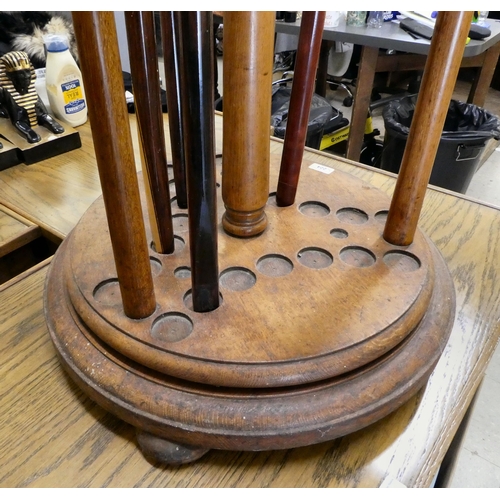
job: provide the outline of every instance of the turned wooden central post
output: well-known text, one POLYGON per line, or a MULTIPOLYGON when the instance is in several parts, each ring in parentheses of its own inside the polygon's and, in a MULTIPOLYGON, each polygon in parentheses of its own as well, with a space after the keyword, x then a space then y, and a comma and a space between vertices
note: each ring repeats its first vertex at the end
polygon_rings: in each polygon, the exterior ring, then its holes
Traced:
POLYGON ((272 77, 274 46, 274 32, 275 12, 224 12, 224 68, 223 79, 224 95, 222 195, 226 210, 222 222, 224 230, 231 235, 242 237, 254 236, 263 232, 268 224, 264 209, 269 194, 270 128, 272 77))

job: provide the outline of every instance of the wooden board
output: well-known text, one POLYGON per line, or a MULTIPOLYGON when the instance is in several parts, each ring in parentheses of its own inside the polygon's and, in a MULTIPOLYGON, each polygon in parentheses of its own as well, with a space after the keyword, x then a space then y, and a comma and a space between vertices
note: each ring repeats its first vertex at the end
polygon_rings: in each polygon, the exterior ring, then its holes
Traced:
POLYGON ((41 126, 34 127, 41 139, 39 142, 30 144, 15 128, 8 120, 4 119, 0 121, 0 136, 4 137, 18 149, 18 156, 21 162, 28 164, 36 163, 81 147, 81 142, 79 134, 74 128, 65 123, 63 124, 65 131, 61 134, 55 134, 41 126))
MULTIPOLYGON (((328 174, 306 161, 296 202, 292 207, 278 208, 272 191, 266 209, 269 225, 261 236, 244 240, 227 235, 219 224, 219 263, 222 305, 208 314, 195 313, 190 302, 190 267, 187 211, 178 209, 173 201, 176 252, 172 255, 161 255, 151 250, 150 255, 156 290, 157 308, 153 315, 143 320, 131 320, 124 315, 102 201, 94 204, 73 232, 70 246, 71 258, 66 279, 72 303, 93 331, 114 348, 142 364, 171 375, 193 381, 233 387, 268 387, 301 384, 331 377, 364 365, 391 349, 415 328, 427 309, 434 285, 434 272, 428 243, 420 232, 410 247, 400 248, 386 243, 381 236, 390 200, 385 195, 352 177, 334 170, 328 174)), ((276 185, 280 158, 274 157, 271 186, 276 185)), ((219 195, 219 222, 225 208, 219 195)))
MULTIPOLYGON (((190 308, 185 249, 186 214, 180 211, 174 229, 180 244, 175 254, 159 255, 151 247, 150 258, 155 283, 157 306, 150 318, 130 320, 123 312, 103 203, 95 202, 55 256, 47 282, 45 310, 51 336, 64 367, 89 396, 111 412, 136 426, 140 445, 146 456, 167 463, 184 463, 197 458, 209 448, 255 450, 276 449, 308 445, 352 432, 375 422, 405 402, 426 382, 446 343, 454 318, 454 290, 450 275, 437 249, 419 232, 412 244, 402 249, 385 243, 381 237, 388 201, 383 193, 349 175, 306 162, 300 191, 294 206, 278 209, 271 199, 267 206, 270 225, 262 235, 251 240, 236 238, 219 231, 223 304, 214 312, 195 314, 190 308), (267 256, 275 260, 266 267, 258 267, 267 256), (310 260, 302 257, 312 250, 310 260)), ((271 181, 275 182, 280 158, 276 158, 271 181)))
POLYGON ((39 227, 7 208, 0 205, 0 258, 32 241, 41 235, 41 231, 39 227))
MULTIPOLYGON (((443 355, 425 387, 398 410, 365 429, 336 440, 291 450, 260 452, 212 451, 194 464, 180 467, 158 467, 147 462, 137 448, 134 428, 114 416, 92 401, 66 376, 56 356, 43 316, 42 298, 47 266, 0 291, 0 376, 4 382, 0 400, 0 441, 2 445, 0 484, 4 487, 373 487, 388 485, 430 487, 451 440, 480 382, 499 338, 498 318, 500 313, 500 265, 500 214, 497 208, 469 200, 462 195, 432 188, 427 191, 420 226, 443 253, 453 276, 457 294, 457 320, 443 355)), ((29 216, 66 235, 100 192, 90 140, 83 148, 38 165, 15 167, 0 173, 0 195, 29 216), (79 193, 77 198, 63 195, 71 192, 79 193)), ((390 194, 396 176, 309 149, 306 158, 355 175, 390 194)), ((272 152, 280 152, 281 142, 271 139, 272 152)), ((89 128, 84 125, 80 132, 88 136, 89 128)))
POLYGON ((11 167, 19 164, 21 161, 19 157, 19 149, 13 145, 8 141, 0 135, 0 145, 1 143, 0 152, 0 171, 11 167))

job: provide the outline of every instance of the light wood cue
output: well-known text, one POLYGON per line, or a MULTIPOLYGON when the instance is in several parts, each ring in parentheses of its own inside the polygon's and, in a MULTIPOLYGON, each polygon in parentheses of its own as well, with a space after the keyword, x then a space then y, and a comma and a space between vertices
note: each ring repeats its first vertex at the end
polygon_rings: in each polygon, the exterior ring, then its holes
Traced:
POLYGON ((393 245, 408 246, 413 240, 444 124, 460 66, 473 12, 461 12, 439 11, 420 90, 398 178, 384 230, 384 238, 393 245))
POLYGON ((123 303, 124 312, 128 317, 137 319, 149 316, 155 310, 156 304, 148 249, 141 207, 131 136, 126 106, 116 30, 113 12, 73 12, 75 36, 79 47, 82 76, 86 90, 89 118, 92 125, 92 134, 116 267, 123 303))
POLYGON ((320 51, 326 12, 303 12, 301 23, 293 82, 289 106, 289 111, 282 156, 276 198, 277 206, 288 206, 294 203, 299 180, 304 148, 306 141, 310 109, 315 83, 315 77, 320 51))
MULTIPOLYGON (((163 53, 165 72, 166 77, 165 82, 167 98, 167 104, 172 160, 176 197, 176 201, 179 208, 187 208, 186 174, 185 170, 184 137, 181 115, 180 84, 179 68, 180 46, 179 28, 175 25, 179 23, 175 19, 173 12, 160 12, 163 53)), ((179 16, 177 12, 175 16, 179 16)))
POLYGON ((174 238, 165 142, 161 101, 158 62, 156 51, 154 16, 153 12, 133 12, 127 11, 125 17, 136 115, 146 183, 146 194, 148 198, 148 210, 155 249, 158 253, 171 254, 174 250, 174 238))
POLYGON ((192 293, 193 310, 197 312, 206 312, 216 309, 219 305, 219 287, 217 225, 217 199, 215 173, 215 136, 213 88, 213 17, 211 12, 184 12, 180 13, 180 35, 182 39, 181 76, 181 91, 183 128, 185 135, 185 147, 188 206, 192 293))
POLYGON ((264 209, 269 195, 269 165, 270 159, 269 146, 275 12, 232 12, 226 11, 224 15, 224 58, 223 81, 224 94, 223 103, 223 164, 222 195, 226 210, 222 221, 224 230, 229 234, 242 237, 254 236, 263 232, 268 224, 264 209))

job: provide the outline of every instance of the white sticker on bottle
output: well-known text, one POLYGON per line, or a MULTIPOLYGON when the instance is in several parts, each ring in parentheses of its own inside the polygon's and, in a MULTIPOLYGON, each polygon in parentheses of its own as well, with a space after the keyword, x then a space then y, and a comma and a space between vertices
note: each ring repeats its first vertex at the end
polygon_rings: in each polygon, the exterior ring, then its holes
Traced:
POLYGON ((326 174, 330 174, 335 171, 334 170, 333 168, 323 165, 316 163, 314 163, 309 166, 309 168, 326 174))

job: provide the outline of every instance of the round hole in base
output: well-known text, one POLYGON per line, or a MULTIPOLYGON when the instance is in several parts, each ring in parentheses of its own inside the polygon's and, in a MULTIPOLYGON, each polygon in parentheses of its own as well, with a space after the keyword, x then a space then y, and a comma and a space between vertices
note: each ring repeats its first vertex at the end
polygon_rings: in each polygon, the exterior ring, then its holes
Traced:
POLYGON ((160 260, 154 257, 150 257, 150 261, 151 269, 153 275, 156 276, 159 274, 160 274, 162 268, 162 264, 160 260))
POLYGON ((122 304, 122 298, 118 280, 117 278, 106 280, 98 284, 95 288, 93 292, 93 296, 96 301, 103 305, 110 306, 116 306, 122 304))
MULTIPOLYGON (((175 235, 174 236, 174 253, 177 253, 183 250, 185 243, 184 239, 179 236, 175 235)), ((150 246, 151 249, 155 252, 157 252, 156 247, 154 241, 151 241, 150 246)), ((164 254, 167 255, 169 254, 164 254)))
POLYGON ((153 323, 151 330, 152 337, 158 340, 169 342, 176 342, 184 339, 190 335, 193 329, 193 324, 191 320, 187 315, 177 312, 169 312, 158 317, 153 323))
POLYGON ((348 232, 343 229, 339 228, 335 228, 330 231, 330 234, 334 237, 338 239, 344 239, 348 237, 348 232))
POLYGON ((276 194, 276 192, 270 192, 268 197, 267 204, 268 205, 273 207, 277 207, 276 194))
MULTIPOLYGON (((192 295, 192 291, 190 288, 185 294, 183 298, 183 301, 186 308, 194 312, 193 301, 192 295)), ((221 293, 219 293, 219 304, 217 308, 213 309, 214 310, 218 309, 221 305, 223 301, 223 297, 221 293)), ((212 311, 208 311, 206 312, 210 312, 212 311)))
POLYGON ((290 273, 293 269, 293 264, 291 260, 286 257, 282 255, 276 254, 270 254, 262 257, 258 260, 256 266, 258 271, 267 276, 273 277, 277 277, 284 276, 290 273))
POLYGON ((376 258, 374 254, 369 250, 361 247, 355 246, 350 247, 346 247, 340 251, 340 259, 344 262, 352 266, 360 268, 364 268, 372 266, 376 262, 376 258))
POLYGON ((174 236, 174 251, 175 253, 179 252, 183 250, 185 246, 185 240, 182 238, 178 236, 174 236))
POLYGON ((186 214, 176 214, 172 216, 173 223, 173 227, 174 231, 179 232, 186 232, 189 230, 188 221, 188 215, 186 214))
POLYGON ((333 256, 327 251, 323 249, 315 247, 311 247, 302 249, 298 252, 297 257, 298 261, 305 266, 314 269, 321 269, 325 268, 329 266, 333 263, 333 256))
POLYGON ((354 224, 363 224, 368 221, 368 215, 363 211, 359 209, 351 207, 347 207, 338 210, 336 214, 339 220, 343 222, 354 224))
POLYGON ((180 279, 186 279, 191 277, 191 269, 186 266, 182 266, 177 268, 174 270, 174 276, 180 279))
POLYGON ((256 277, 254 273, 248 269, 241 267, 233 267, 225 270, 221 273, 219 281, 222 286, 227 289, 234 291, 242 291, 247 290, 254 286, 256 282, 256 277))
POLYGON ((388 214, 388 210, 384 210, 377 212, 374 217, 378 221, 384 223, 386 222, 388 214))
POLYGON ((421 263, 419 259, 415 256, 409 252, 397 251, 391 251, 384 254, 383 260, 388 267, 395 270, 403 272, 412 272, 417 270, 421 267, 421 263))
POLYGON ((311 217, 324 217, 330 214, 330 208, 325 204, 321 202, 315 201, 310 201, 302 203, 299 207, 299 211, 304 215, 311 217))

